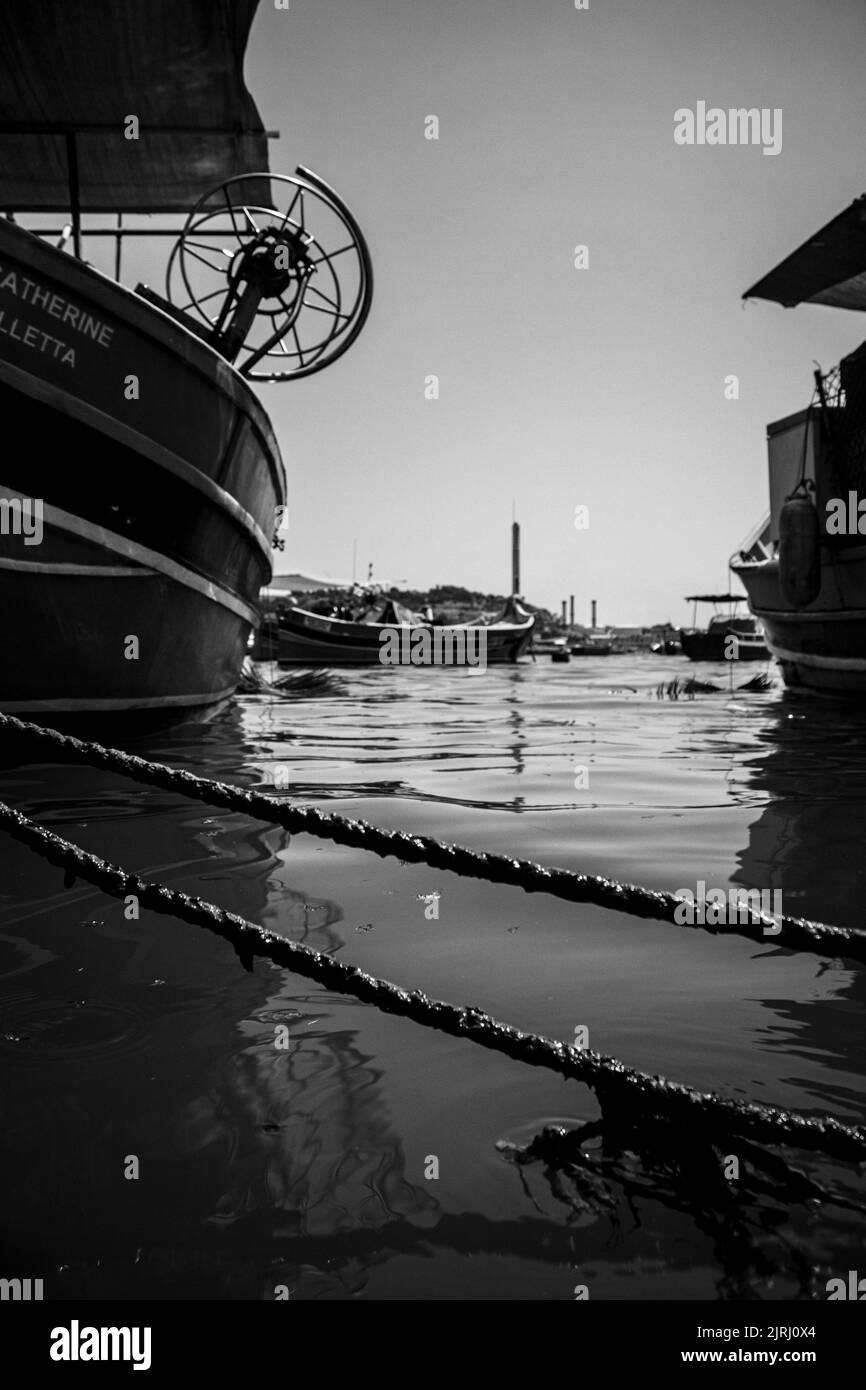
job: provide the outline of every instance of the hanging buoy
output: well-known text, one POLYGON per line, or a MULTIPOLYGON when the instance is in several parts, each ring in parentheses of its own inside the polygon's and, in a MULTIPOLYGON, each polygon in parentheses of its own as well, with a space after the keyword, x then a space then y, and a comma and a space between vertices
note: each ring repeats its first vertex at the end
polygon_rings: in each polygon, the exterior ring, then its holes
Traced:
POLYGON ((805 489, 798 488, 785 502, 781 510, 779 525, 779 573, 781 590, 785 601, 797 608, 804 608, 817 598, 821 587, 821 562, 819 524, 816 508, 805 489))

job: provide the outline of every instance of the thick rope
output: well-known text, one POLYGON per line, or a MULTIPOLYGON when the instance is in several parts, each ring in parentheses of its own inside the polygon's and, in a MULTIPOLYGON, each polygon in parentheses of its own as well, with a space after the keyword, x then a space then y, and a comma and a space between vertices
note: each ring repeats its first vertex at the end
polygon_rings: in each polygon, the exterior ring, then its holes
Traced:
POLYGON ((774 918, 745 906, 736 914, 737 921, 718 926, 712 923, 677 923, 675 914, 683 903, 674 894, 651 890, 599 876, 546 867, 532 861, 471 850, 425 836, 385 830, 361 821, 300 807, 261 792, 246 790, 153 762, 5 715, 0 714, 0 729, 24 735, 93 766, 104 768, 147 785, 153 785, 283 827, 291 833, 304 833, 336 843, 463 876, 518 887, 527 892, 542 892, 573 903, 587 903, 643 919, 654 919, 704 930, 710 933, 731 932, 766 945, 866 961, 866 932, 783 915, 774 918))
POLYGON ((407 991, 305 946, 277 936, 231 912, 158 883, 149 882, 74 845, 0 802, 0 828, 64 870, 68 887, 78 875, 118 899, 134 893, 142 906, 204 927, 231 942, 247 969, 257 955, 323 986, 454 1037, 459 1037, 527 1064, 542 1067, 585 1084, 596 1092, 604 1114, 627 1104, 632 1121, 641 1111, 687 1125, 710 1125, 733 1141, 738 1135, 766 1144, 787 1144, 857 1162, 866 1160, 866 1128, 847 1125, 831 1117, 812 1118, 767 1106, 731 1100, 633 1070, 613 1058, 516 1029, 474 1008, 433 1000, 420 991, 407 991))

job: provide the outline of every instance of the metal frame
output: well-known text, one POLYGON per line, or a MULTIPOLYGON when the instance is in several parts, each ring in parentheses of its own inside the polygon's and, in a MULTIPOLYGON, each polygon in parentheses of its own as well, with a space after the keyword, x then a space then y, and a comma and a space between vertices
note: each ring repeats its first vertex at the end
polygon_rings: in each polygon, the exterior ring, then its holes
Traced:
MULTIPOLYGON (((75 257, 81 259, 81 235, 117 237, 118 241, 116 260, 116 280, 120 278, 121 241, 124 235, 179 235, 169 229, 135 231, 122 229, 122 214, 118 211, 118 229, 83 230, 81 226, 82 213, 77 136, 117 131, 117 123, 24 122, 0 121, 0 135, 55 135, 65 137, 68 183, 69 181, 71 224, 58 229, 38 229, 35 235, 60 237, 58 246, 61 250, 71 232, 75 257)), ((147 132, 155 134, 226 135, 233 136, 264 135, 266 139, 280 139, 280 132, 236 125, 227 127, 181 126, 155 124, 146 126, 147 132)), ((7 216, 23 213, 34 214, 52 211, 39 207, 20 206, 14 209, 2 208, 7 216)), ((105 209, 93 209, 94 214, 98 215, 105 209)), ((170 215, 183 216, 182 212, 170 215)), ((134 215, 149 215, 143 212, 134 215)))

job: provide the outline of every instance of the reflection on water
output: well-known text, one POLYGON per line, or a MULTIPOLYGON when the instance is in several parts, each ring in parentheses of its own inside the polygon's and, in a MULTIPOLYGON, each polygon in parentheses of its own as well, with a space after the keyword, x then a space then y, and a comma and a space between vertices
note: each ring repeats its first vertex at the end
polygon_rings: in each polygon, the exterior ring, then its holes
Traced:
MULTIPOLYGON (((272 1298, 280 1285, 294 1298, 571 1298, 579 1275, 596 1299, 822 1296, 824 1278, 855 1265, 863 1240, 862 1195, 850 1170, 798 1155, 798 1166, 831 1194, 818 1207, 758 1168, 728 1214, 692 1137, 606 1149, 554 1182, 542 1167, 509 1162, 496 1143, 527 1144, 546 1124, 592 1125, 599 1112, 590 1092, 324 991, 260 960, 248 974, 227 942, 151 912, 129 921, 123 906, 5 841, 0 914, 0 1223, 4 1272, 44 1278, 47 1296, 272 1298)), ((688 702, 657 700, 656 687, 682 665, 645 656, 471 671, 392 668, 347 674, 344 695, 280 703, 248 696, 211 725, 140 737, 133 751, 242 785, 269 789, 288 775, 288 796, 380 824, 671 890, 698 884, 782 889, 785 912, 860 927, 861 844, 866 826, 866 718, 782 695, 730 691, 728 670, 698 669, 724 689, 688 702)), ((2 798, 75 841, 146 876, 199 895, 379 975, 567 1041, 582 1024, 593 1047, 650 1071, 742 1098, 863 1119, 864 986, 852 963, 797 955, 719 931, 717 937, 496 887, 294 836, 81 766, 4 762, 2 798), (439 893, 439 919, 425 917, 425 895, 439 893)))

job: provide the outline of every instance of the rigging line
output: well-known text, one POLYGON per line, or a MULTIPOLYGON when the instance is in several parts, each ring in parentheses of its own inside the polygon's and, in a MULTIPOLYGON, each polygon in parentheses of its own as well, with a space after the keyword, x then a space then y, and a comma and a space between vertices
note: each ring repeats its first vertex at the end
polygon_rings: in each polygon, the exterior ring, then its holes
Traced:
POLYGON ((245 969, 251 970, 253 958, 259 956, 338 993, 347 994, 386 1013, 399 1016, 530 1065, 541 1067, 589 1086, 597 1095, 604 1113, 623 1103, 637 1111, 691 1124, 711 1124, 716 1131, 770 1145, 786 1144, 855 1162, 866 1160, 866 1127, 849 1125, 829 1116, 811 1117, 761 1104, 725 1098, 629 1068, 614 1058, 515 1028, 474 1007, 460 1006, 430 998, 419 990, 409 991, 298 943, 280 937, 234 913, 160 883, 148 881, 80 848, 0 801, 0 828, 63 870, 69 887, 79 875, 118 899, 134 893, 144 907, 201 926, 232 943, 245 969))
POLYGON ((733 914, 737 920, 722 924, 678 921, 684 902, 674 894, 570 870, 546 867, 529 860, 469 849, 427 836, 385 830, 365 822, 305 807, 256 791, 246 790, 157 763, 0 713, 0 728, 35 739, 88 764, 117 772, 145 785, 154 785, 282 827, 290 833, 307 834, 345 846, 467 877, 517 887, 526 892, 543 892, 571 903, 586 903, 635 917, 669 922, 692 930, 696 927, 715 935, 729 931, 766 946, 866 961, 866 932, 778 914, 768 915, 744 904, 733 914))

